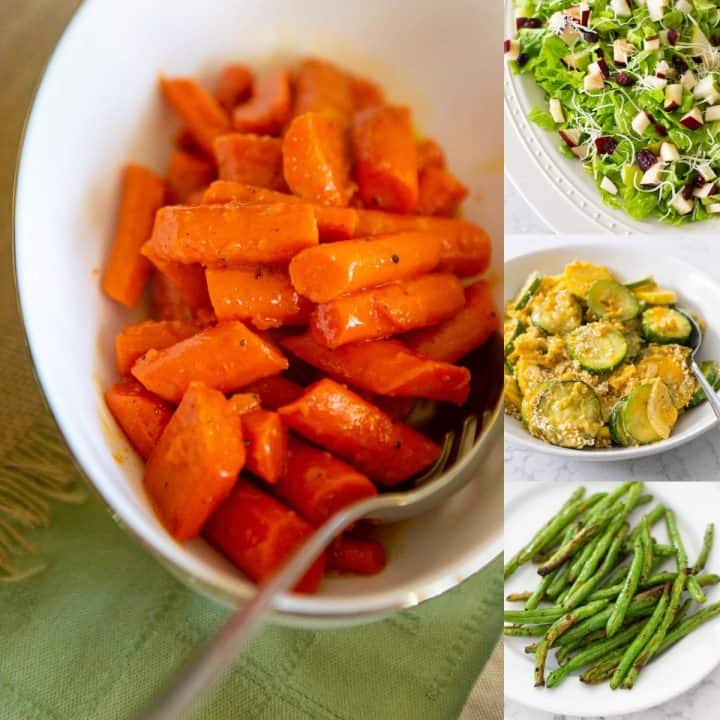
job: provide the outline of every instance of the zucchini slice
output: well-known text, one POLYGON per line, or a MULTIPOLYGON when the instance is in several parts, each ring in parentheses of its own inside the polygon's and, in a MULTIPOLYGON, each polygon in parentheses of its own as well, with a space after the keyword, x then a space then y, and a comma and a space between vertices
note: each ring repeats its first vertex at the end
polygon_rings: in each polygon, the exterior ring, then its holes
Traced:
MULTIPOLYGON (((520 416, 522 421, 528 429, 532 431, 531 425, 534 411, 538 400, 540 396, 553 382, 543 381, 534 384, 528 389, 522 399, 520 408, 521 408, 520 416)), ((541 435, 538 429, 532 434, 541 435)))
POLYGON ((525 332, 526 328, 524 324, 515 318, 511 318, 504 324, 504 356, 506 357, 513 351, 515 339, 520 335, 525 332))
POLYGON ((563 290, 551 293, 542 299, 533 309, 531 320, 534 325, 550 335, 564 335, 580 327, 583 320, 583 310, 577 299, 567 291, 563 290))
POLYGON ((651 384, 651 388, 647 403, 647 415, 649 423, 662 439, 666 439, 670 436, 672 429, 677 421, 678 416, 678 412, 671 399, 667 386, 659 379, 655 379, 651 384))
POLYGON ((691 336, 692 326, 688 318, 681 312, 672 308, 660 306, 655 306, 644 311, 642 315, 642 334, 648 341, 663 344, 685 344, 691 336))
POLYGON ((677 303, 678 299, 677 295, 674 291, 661 289, 652 289, 646 290, 641 288, 641 289, 635 291, 636 298, 640 301, 644 302, 648 305, 673 305, 677 303))
POLYGON ((538 272, 532 272, 528 277, 516 297, 513 303, 513 308, 516 310, 520 310, 526 307, 534 295, 541 283, 542 277, 538 272))
POLYGON ((599 434, 604 426, 600 401, 592 388, 582 381, 568 380, 554 382, 542 391, 532 412, 531 425, 539 430, 543 438, 552 444, 564 447, 579 449, 595 445, 599 434))
POLYGON ((565 285, 573 295, 584 300, 593 284, 597 281, 603 279, 612 279, 612 275, 607 268, 583 261, 575 260, 565 267, 563 275, 565 281, 565 285))
POLYGON ((613 280, 603 279, 595 282, 589 290, 587 298, 588 307, 594 315, 601 319, 616 320, 624 322, 631 320, 639 314, 640 306, 634 294, 626 287, 613 280))
POLYGON ((568 335, 565 342, 568 353, 572 359, 579 363, 582 368, 593 373, 603 373, 612 371, 620 365, 626 357, 628 348, 627 342, 623 334, 607 324, 601 323, 590 323, 578 328, 568 335))
MULTIPOLYGON (((700 368, 704 376, 716 391, 720 390, 720 362, 714 361, 701 361, 700 368)), ((707 399, 704 390, 698 383, 696 389, 687 406, 688 408, 692 408, 698 406, 707 399)))
POLYGON ((631 436, 628 434, 624 424, 623 414, 626 401, 626 397, 615 403, 611 411, 608 422, 611 437, 614 444, 623 447, 627 447, 635 444, 631 436))
POLYGON ((656 285, 653 276, 648 276, 640 280, 624 284, 624 288, 625 287, 631 290, 642 288, 647 288, 649 289, 657 286, 656 285))
POLYGON ((624 402, 622 414, 624 429, 636 444, 647 444, 656 442, 662 439, 648 419, 648 402, 652 388, 652 383, 647 383, 636 388, 630 393, 624 402))

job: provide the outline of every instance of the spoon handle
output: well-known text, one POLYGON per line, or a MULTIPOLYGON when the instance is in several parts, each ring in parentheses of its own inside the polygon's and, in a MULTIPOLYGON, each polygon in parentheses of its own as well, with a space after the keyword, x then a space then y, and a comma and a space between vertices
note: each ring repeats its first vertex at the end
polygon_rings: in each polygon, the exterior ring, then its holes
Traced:
POLYGON ((697 379, 703 389, 707 399, 717 419, 720 420, 720 399, 715 390, 705 377, 694 358, 691 362, 691 368, 697 379))
POLYGON ((372 498, 352 505, 335 514, 316 530, 277 573, 260 586, 252 599, 236 611, 221 629, 175 677, 153 704, 140 715, 141 720, 178 720, 193 701, 212 686, 218 683, 237 655, 250 641, 262 622, 272 610, 278 595, 291 590, 318 556, 337 535, 351 523, 367 514, 378 503, 372 498))

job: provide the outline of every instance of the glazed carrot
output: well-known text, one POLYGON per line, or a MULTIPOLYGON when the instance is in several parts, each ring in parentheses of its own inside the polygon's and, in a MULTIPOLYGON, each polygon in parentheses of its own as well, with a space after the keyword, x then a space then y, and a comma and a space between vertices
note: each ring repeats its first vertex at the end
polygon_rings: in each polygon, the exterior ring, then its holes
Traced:
POLYGON ((145 469, 144 484, 163 523, 172 536, 178 540, 190 540, 198 535, 208 518, 230 493, 244 464, 245 455, 240 418, 232 410, 223 394, 200 383, 191 383, 181 402, 150 456, 145 469))
POLYGON ((364 210, 357 210, 358 222, 355 233, 359 237, 371 236, 393 232, 410 231, 428 232, 438 236, 442 241, 443 245, 440 268, 462 277, 469 277, 485 271, 489 265, 491 250, 490 239, 482 228, 469 222, 455 219, 403 215, 364 210))
POLYGON ((195 81, 187 78, 161 78, 160 85, 164 97, 183 121, 197 143, 208 156, 212 156, 212 141, 217 135, 228 132, 231 128, 229 117, 217 100, 195 81))
POLYGON ((232 409, 237 415, 241 416, 249 412, 259 409, 261 404, 259 395, 247 392, 241 392, 233 395, 229 398, 229 402, 232 409))
POLYGON ((311 303, 299 294, 291 283, 287 271, 278 267, 257 265, 236 268, 213 270, 209 268, 206 272, 208 288, 215 313, 219 320, 237 319, 251 322, 259 330, 286 325, 307 325, 312 309, 311 303))
POLYGON ((188 264, 164 258, 159 255, 150 244, 146 242, 141 251, 159 271, 168 278, 170 284, 174 286, 184 302, 193 312, 211 310, 211 305, 204 270, 198 263, 188 264))
MULTIPOLYGON (((216 181, 209 186, 203 197, 203 202, 207 204, 225 204, 231 202, 251 202, 264 204, 287 203, 303 203, 301 199, 294 196, 250 185, 226 181, 216 181)), ((318 204, 311 204, 317 221, 320 240, 327 241, 333 241, 349 239, 355 234, 358 218, 356 210, 349 208, 340 208, 325 206, 318 204)))
POLYGON ((294 355, 338 380, 349 384, 356 388, 381 395, 416 398, 425 398, 460 404, 466 401, 470 388, 470 372, 466 369, 448 363, 431 360, 409 350, 398 340, 380 340, 355 343, 331 350, 317 343, 307 335, 285 337, 280 344, 294 355))
POLYGON ((455 316, 436 326, 417 331, 404 336, 403 342, 413 350, 435 360, 447 362, 454 362, 481 345, 495 332, 499 331, 499 316, 493 300, 490 285, 485 281, 479 281, 465 289, 465 306, 455 316))
POLYGON ((212 163, 200 156, 181 150, 176 150, 172 153, 169 163, 167 174, 167 181, 172 203, 186 203, 189 197, 196 191, 207 187, 216 177, 215 169, 212 163))
POLYGON ((135 307, 150 276, 152 268, 147 259, 140 254, 140 248, 150 235, 156 211, 164 203, 165 187, 163 181, 147 168, 137 165, 130 165, 125 168, 117 225, 109 260, 102 281, 103 290, 113 299, 129 307, 135 307))
POLYGON ((199 323, 180 321, 149 321, 128 325, 117 335, 115 340, 116 362, 118 371, 121 376, 128 375, 135 361, 146 352, 151 349, 159 350, 170 346, 195 334, 201 330, 199 323))
POLYGON ((442 240, 428 233, 409 232, 390 234, 368 239, 342 241, 317 246, 301 251, 291 261, 289 270, 293 285, 298 292, 316 302, 327 302, 347 293, 417 276, 432 270, 439 264, 442 247, 442 240))
POLYGON ((439 323, 454 315, 464 304, 463 287, 454 275, 436 273, 388 284, 384 286, 347 295, 317 306, 312 315, 311 330, 314 340, 330 348, 335 348, 348 343, 384 337, 439 323))
POLYGON ((377 208, 402 213, 411 212, 418 200, 417 156, 409 108, 385 105, 366 109, 355 116, 352 131, 356 172, 360 197, 366 207, 377 208))
POLYGON ((108 388, 105 394, 105 401, 111 413, 131 444, 143 459, 147 460, 173 414, 173 408, 166 402, 149 392, 133 379, 126 378, 108 388))
POLYGON ((452 217, 456 214, 461 203, 468 196, 468 188, 458 181, 456 177, 444 169, 435 167, 430 167, 421 171, 419 175, 419 198, 415 211, 422 215, 435 215, 452 217))
POLYGON ((251 71, 247 66, 239 64, 234 64, 224 67, 219 76, 215 91, 216 98, 220 104, 230 115, 236 106, 249 99, 252 94, 253 82, 253 75, 251 71))
POLYGON ((331 63, 315 58, 308 58, 302 62, 297 76, 294 115, 298 116, 308 112, 323 112, 333 116, 343 123, 348 123, 354 110, 355 105, 352 80, 349 75, 331 63))
POLYGON ((272 410, 276 410, 284 405, 292 403, 300 397, 304 392, 304 388, 282 376, 277 375, 260 380, 246 387, 243 392, 258 394, 262 407, 272 410))
POLYGON ((358 112, 367 108, 385 104, 384 97, 382 92, 378 86, 367 78, 356 76, 352 76, 351 82, 354 110, 358 112))
POLYGON ((198 144, 190 130, 186 127, 182 127, 175 135, 173 141, 175 148, 199 157, 206 157, 205 153, 201 146, 198 144))
POLYGON ((299 251, 318 243, 317 225, 312 207, 304 204, 251 205, 230 203, 226 205, 205 205, 193 207, 169 206, 158 210, 152 234, 143 251, 161 260, 169 260, 182 263, 198 263, 208 266, 225 266, 230 264, 279 263, 287 262, 299 251))
POLYGON ((235 108, 233 115, 233 125, 238 132, 274 135, 279 133, 289 118, 291 110, 290 76, 286 70, 278 70, 262 76, 253 83, 253 93, 251 99, 235 108))
POLYGON ((349 465, 325 451, 313 447, 295 438, 290 437, 287 450, 287 468, 273 488, 275 494, 314 526, 319 526, 335 513, 350 504, 377 494, 376 488, 368 478, 349 465))
POLYGON ((416 147, 418 166, 418 171, 421 172, 425 169, 431 167, 443 169, 446 167, 446 161, 445 154, 441 146, 434 139, 426 138, 417 143, 416 147))
POLYGON ((372 479, 384 486, 392 486, 412 476, 431 465, 438 457, 440 448, 426 437, 400 422, 393 422, 391 418, 376 407, 345 387, 329 379, 324 379, 309 387, 298 400, 279 409, 279 413, 291 428, 313 442, 346 459, 372 479))
POLYGON ((241 418, 244 438, 247 452, 246 465, 247 469, 255 475, 270 484, 276 483, 285 471, 288 448, 288 433, 286 427, 277 413, 268 410, 258 409, 243 414, 241 418))
POLYGON ((375 540, 357 538, 347 535, 341 535, 335 539, 328 549, 327 564, 327 569, 343 573, 351 573, 365 575, 372 575, 377 574, 383 570, 386 564, 386 554, 383 545, 375 540))
POLYGON ((287 368, 287 362, 277 349, 252 332, 239 322, 227 322, 207 329, 166 349, 149 351, 135 363, 131 372, 146 388, 170 402, 179 402, 191 381, 200 381, 227 394, 264 377, 278 374, 287 368))
MULTIPOLYGON (((252 580, 259 583, 270 577, 282 567, 292 553, 297 550, 313 531, 312 527, 294 512, 246 480, 240 479, 230 496, 215 512, 205 526, 204 535, 209 542, 227 557, 252 580)), ((295 592, 314 593, 322 578, 326 553, 322 553, 295 588, 295 592)))
POLYGON ((347 206, 355 188, 350 181, 350 160, 346 132, 337 119, 330 115, 314 112, 308 112, 294 117, 282 141, 283 171, 286 182, 293 192, 304 199, 325 205, 342 207, 347 206))
POLYGON ((282 143, 281 139, 251 134, 232 133, 216 137, 213 145, 214 154, 218 167, 220 180, 239 182, 275 190, 285 190, 286 186, 283 176, 283 164, 282 143))
POLYGON ((167 276, 155 269, 152 276, 150 286, 150 317, 155 320, 188 321, 193 319, 193 311, 184 301, 174 284, 172 284, 167 276))

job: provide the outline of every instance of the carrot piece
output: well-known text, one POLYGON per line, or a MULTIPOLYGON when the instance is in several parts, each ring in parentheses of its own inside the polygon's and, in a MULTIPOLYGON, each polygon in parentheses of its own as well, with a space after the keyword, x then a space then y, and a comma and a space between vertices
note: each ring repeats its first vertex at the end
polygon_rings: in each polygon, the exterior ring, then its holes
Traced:
POLYGON ((431 234, 407 232, 391 234, 368 239, 341 241, 313 247, 302 251, 293 258, 289 267, 290 276, 297 291, 315 302, 327 302, 347 293, 417 276, 432 270, 439 264, 442 247, 441 240, 431 234))
POLYGON ((274 135, 278 135, 289 118, 291 110, 291 94, 289 73, 285 70, 278 70, 262 76, 253 82, 253 94, 250 100, 236 107, 233 113, 233 125, 238 132, 274 135))
POLYGON ((172 202, 185 203, 195 191, 203 189, 212 182, 216 175, 214 166, 203 157, 180 150, 176 150, 172 153, 169 163, 167 174, 167 182, 172 202))
MULTIPOLYGON (((291 554, 298 549, 313 531, 313 527, 291 510, 246 480, 240 479, 230 496, 215 512, 205 526, 204 535, 209 542, 227 557, 254 582, 262 582, 280 570, 291 554)), ((326 553, 322 553, 295 588, 295 592, 314 593, 323 577, 326 553)))
POLYGON ((275 494, 314 526, 319 526, 341 509, 355 502, 376 495, 377 491, 372 482, 364 475, 328 452, 313 447, 291 436, 288 444, 287 469, 273 488, 275 494))
POLYGON ((416 144, 418 167, 419 172, 432 167, 441 169, 445 169, 446 165, 446 160, 444 152, 441 146, 433 139, 427 138, 420 141, 416 144))
POLYGON ((428 232, 438 236, 442 240, 443 246, 441 257, 440 269, 453 273, 461 277, 469 277, 485 271, 489 265, 491 252, 490 239, 483 229, 469 222, 455 219, 396 214, 365 210, 357 210, 358 222, 355 233, 357 237, 371 236, 393 232, 410 231, 428 232))
POLYGON ((281 341, 282 346, 301 359, 338 380, 363 390, 382 395, 417 398, 425 398, 454 403, 462 405, 469 395, 471 374, 468 370, 448 363, 431 360, 409 350, 398 340, 379 340, 353 344, 330 350, 316 342, 308 334, 300 336, 290 336, 281 341))
POLYGON ((109 410, 133 447, 145 461, 149 457, 173 414, 173 408, 166 402, 149 392, 134 379, 126 378, 108 388, 105 394, 105 401, 109 410))
POLYGON ((229 402, 232 409, 237 415, 241 416, 252 411, 260 409, 261 403, 259 395, 255 393, 245 392, 233 394, 229 399, 229 402))
POLYGON ((355 116, 353 124, 353 140, 356 172, 360 197, 365 206, 406 213, 414 209, 418 200, 417 156, 409 108, 388 105, 368 108, 355 116))
POLYGON ((197 333, 202 329, 198 323, 181 321, 149 321, 128 325, 115 338, 116 363, 119 374, 123 376, 128 375, 135 361, 146 352, 151 349, 159 350, 168 347, 197 333))
POLYGON ((434 324, 447 319, 460 310, 464 304, 463 287, 454 275, 435 273, 340 297, 317 306, 312 315, 310 328, 314 339, 329 348, 335 348, 348 343, 385 337, 434 324))
POLYGON ((218 101, 228 114, 232 113, 235 107, 249 99, 252 94, 253 82, 253 75, 251 71, 247 66, 240 64, 232 64, 223 68, 218 78, 215 94, 218 101))
POLYGON ((125 168, 117 226, 109 260, 102 281, 103 290, 113 299, 131 308, 136 306, 152 270, 150 263, 140 253, 140 248, 150 235, 156 211, 164 204, 165 186, 162 180, 147 168, 137 165, 130 165, 125 168))
POLYGON ((276 267, 258 265, 244 267, 206 271, 208 288, 215 313, 219 320, 249 320, 257 328, 261 330, 284 325, 307 325, 312 309, 311 303, 299 294, 293 286, 286 270, 276 267))
POLYGON ((205 205, 192 207, 170 206, 158 210, 152 234, 143 251, 155 258, 183 263, 198 263, 208 266, 225 266, 230 264, 279 263, 287 262, 299 251, 318 243, 318 231, 313 209, 310 205, 298 203, 259 205, 229 203, 225 205, 205 205))
POLYGON ((245 455, 240 418, 232 410, 223 394, 200 383, 191 383, 181 402, 150 456, 145 469, 144 484, 163 523, 172 536, 178 540, 190 540, 198 535, 208 518, 230 493, 244 464, 245 455))
MULTIPOLYGON (((216 181, 210 185, 203 197, 203 202, 207 204, 226 204, 230 202, 250 202, 264 204, 287 203, 303 203, 301 199, 295 196, 245 184, 226 181, 216 181)), ((349 239, 354 236, 358 221, 356 209, 332 207, 316 204, 312 204, 317 222, 320 239, 324 241, 333 241, 349 239)))
POLYGON ((341 535, 335 539, 329 547, 327 561, 327 569, 343 573, 351 573, 365 575, 374 575, 380 573, 386 565, 386 554, 383 545, 376 540, 355 538, 347 535, 341 535))
POLYGON ((491 335, 499 330, 499 316, 494 303, 490 286, 487 281, 479 281, 465 289, 465 306, 452 318, 434 327, 410 333, 402 339, 413 350, 435 360, 447 362, 454 362, 486 342, 491 335))
POLYGON ((358 76, 352 76, 351 82, 353 97, 353 102, 355 113, 370 107, 374 107, 385 103, 384 97, 380 88, 373 82, 366 78, 358 76))
POLYGON ((345 129, 331 116, 315 112, 308 112, 294 117, 282 141, 283 171, 286 182, 293 192, 304 199, 331 206, 346 207, 354 191, 354 187, 350 181, 350 159, 345 129))
POLYGON ((136 362, 131 373, 148 389, 170 402, 179 402, 191 381, 200 381, 211 387, 226 393, 237 390, 263 377, 278 374, 288 368, 287 361, 276 348, 252 332, 240 322, 227 322, 204 330, 194 336, 162 350, 150 350, 136 362))
POLYGON ((286 186, 283 176, 283 164, 282 141, 278 138, 249 134, 232 133, 216 137, 213 146, 214 154, 218 167, 221 180, 240 182, 275 190, 285 190, 286 186))
POLYGON ((190 130, 186 127, 182 127, 175 135, 173 141, 174 147, 177 149, 199 157, 206 157, 202 147, 198 144, 190 130))
POLYGON ((452 217, 456 214, 461 203, 468 196, 468 188, 457 180, 455 176, 442 168, 430 167, 421 171, 419 177, 419 199, 416 208, 416 212, 422 215, 435 215, 452 217))
POLYGON ((166 100, 180 117, 191 134, 206 155, 212 156, 212 141, 218 135, 229 131, 231 126, 228 115, 216 99, 194 80, 186 78, 161 78, 160 84, 162 92, 166 100))
POLYGON ((153 320, 186 321, 192 320, 194 316, 192 310, 183 299, 174 284, 170 282, 168 277, 156 269, 153 273, 150 286, 150 315, 153 320))
POLYGON ((278 375, 262 379, 244 388, 244 392, 258 394, 262 407, 272 410, 276 410, 284 405, 292 403, 300 397, 304 392, 304 388, 282 376, 278 375))
POLYGON ((334 117, 343 124, 348 124, 355 107, 352 78, 336 66, 326 61, 315 58, 307 58, 301 63, 297 77, 294 111, 295 116, 301 115, 308 112, 323 112, 334 117))
POLYGON ((433 442, 403 423, 395 422, 378 408, 347 388, 329 379, 323 379, 308 388, 298 400, 279 409, 279 413, 291 428, 308 439, 345 459, 382 486, 392 486, 412 476, 431 465, 439 456, 440 448, 433 442))
POLYGON ((241 418, 244 438, 247 452, 246 465, 247 469, 255 475, 270 484, 276 483, 285 471, 288 448, 288 434, 287 429, 277 412, 262 409, 258 409, 242 414, 241 418))

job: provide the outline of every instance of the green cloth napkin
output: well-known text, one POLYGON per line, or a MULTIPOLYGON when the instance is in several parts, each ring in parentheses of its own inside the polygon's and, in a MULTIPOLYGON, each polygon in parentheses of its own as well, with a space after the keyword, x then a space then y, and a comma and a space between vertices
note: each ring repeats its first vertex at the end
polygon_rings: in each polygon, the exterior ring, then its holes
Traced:
MULTIPOLYGON (((29 516, 48 520, 48 527, 24 532, 37 547, 37 559, 46 569, 21 583, 0 583, 0 720, 117 720, 132 717, 174 671, 227 618, 228 610, 185 588, 115 524, 101 501, 92 492, 83 504, 40 503, 31 506, 29 516)), ((316 632, 266 626, 213 697, 192 713, 192 717, 222 720, 295 720, 455 720, 470 689, 494 647, 500 631, 502 588, 500 559, 445 596, 382 621, 352 629, 316 632)), ((80 500, 72 482, 78 478, 35 386, 15 303, 10 254, 12 176, 20 130, 35 82, 58 35, 79 0, 4 0, 0 7, 4 43, 0 43, 0 69, 6 81, 0 99, 0 324, 0 505, 8 488, 39 482, 44 496, 60 490, 69 500, 80 500)), ((3 523, 7 518, 0 509, 0 562, 2 558, 3 523)))

